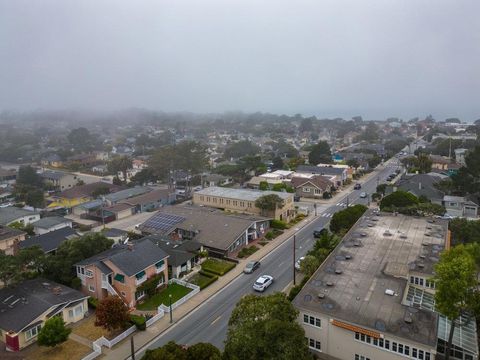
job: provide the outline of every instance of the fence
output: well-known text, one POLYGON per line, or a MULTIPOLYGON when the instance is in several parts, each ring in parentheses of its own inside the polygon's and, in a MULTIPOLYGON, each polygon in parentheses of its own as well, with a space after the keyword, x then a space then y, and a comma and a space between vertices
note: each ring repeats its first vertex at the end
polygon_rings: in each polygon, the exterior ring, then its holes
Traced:
POLYGON ((92 343, 93 352, 82 358, 82 360, 92 360, 101 355, 102 353, 102 346, 106 347, 111 348, 118 343, 136 331, 136 326, 132 326, 122 333, 113 339, 109 340, 102 336, 98 339, 92 343))
POLYGON ((164 316, 164 311, 162 309, 158 309, 158 314, 154 316, 153 317, 146 321, 146 327, 148 327, 152 325, 154 323, 160 319, 164 316))
MULTIPOLYGON (((192 289, 192 291, 171 305, 172 310, 183 304, 199 292, 200 292, 200 287, 182 280, 176 279, 169 279, 169 284, 173 283, 177 283, 178 284, 186 287, 192 289)), ((170 311, 170 307, 162 304, 158 307, 159 314, 160 312, 169 313, 170 311)))

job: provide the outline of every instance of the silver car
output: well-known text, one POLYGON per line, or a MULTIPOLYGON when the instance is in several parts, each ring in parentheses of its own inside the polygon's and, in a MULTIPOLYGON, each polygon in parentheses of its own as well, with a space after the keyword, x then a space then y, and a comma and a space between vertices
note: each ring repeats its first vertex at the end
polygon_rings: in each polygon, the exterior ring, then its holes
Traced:
POLYGON ((256 261, 251 261, 247 263, 243 271, 245 274, 249 274, 254 272, 260 266, 260 262, 256 261))
POLYGON ((256 280, 253 286, 253 288, 255 291, 264 292, 273 282, 273 277, 269 275, 262 275, 256 280))

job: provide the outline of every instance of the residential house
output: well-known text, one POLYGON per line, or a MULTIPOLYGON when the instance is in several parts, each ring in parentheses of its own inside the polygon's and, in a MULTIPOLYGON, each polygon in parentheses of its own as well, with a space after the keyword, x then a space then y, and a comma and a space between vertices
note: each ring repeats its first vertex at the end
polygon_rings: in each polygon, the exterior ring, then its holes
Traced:
POLYGON ((36 246, 40 247, 45 254, 51 253, 55 253, 60 244, 67 240, 73 239, 79 236, 73 228, 69 227, 65 227, 44 234, 30 237, 24 241, 20 242, 18 245, 18 249, 23 249, 32 247, 36 246))
POLYGON ((165 207, 141 225, 140 230, 145 234, 152 234, 169 236, 173 241, 182 240, 194 240, 204 246, 211 253, 220 257, 228 257, 253 241, 264 236, 269 227, 270 219, 257 216, 251 216, 224 212, 205 207, 188 205, 182 206, 178 205, 165 207))
POLYGON ((309 198, 323 198, 323 194, 326 192, 331 192, 334 185, 329 179, 321 175, 317 175, 310 178, 298 177, 292 177, 290 184, 295 190, 296 195, 300 197, 309 198))
POLYGON ((471 198, 466 197, 445 195, 443 198, 442 204, 445 208, 448 214, 455 217, 477 218, 479 214, 479 204, 478 200, 471 198))
POLYGON ((128 233, 127 231, 115 228, 109 228, 103 230, 102 233, 104 236, 114 241, 114 243, 118 244, 119 243, 123 244, 124 243, 128 240, 128 233))
POLYGON ((39 333, 46 320, 54 316, 59 316, 68 324, 77 322, 84 318, 88 310, 87 296, 78 291, 54 282, 40 278, 26 280, 14 286, 6 287, 0 290, 0 339, 5 343, 7 351, 18 351, 36 342, 39 333))
POLYGON ((134 207, 133 213, 137 213, 155 210, 165 205, 172 204, 175 200, 175 193, 170 191, 169 189, 157 189, 149 192, 120 201, 119 204, 127 204, 134 207))
POLYGON ((333 176, 333 182, 335 187, 338 187, 344 184, 348 177, 348 173, 347 169, 342 168, 338 168, 331 166, 323 166, 303 165, 299 165, 296 170, 297 173, 301 173, 312 174, 327 176, 333 176))
POLYGON ((48 205, 49 208, 56 207, 64 207, 71 208, 79 204, 90 201, 96 198, 96 192, 103 190, 106 193, 113 193, 125 189, 125 187, 104 182, 94 182, 87 184, 81 185, 77 185, 73 187, 63 191, 58 195, 52 197, 53 202, 48 205))
POLYGON ((40 213, 19 208, 13 206, 9 206, 11 207, 0 208, 0 225, 6 226, 15 222, 18 222, 24 225, 30 224, 40 220, 40 213))
POLYGON ((159 287, 168 282, 168 265, 167 261, 168 255, 156 245, 148 240, 139 240, 134 242, 126 244, 119 244, 107 250, 87 259, 75 264, 77 277, 81 279, 82 287, 82 292, 98 299, 102 299, 109 295, 115 295, 120 297, 130 308, 134 308, 139 300, 145 296, 145 292, 140 288, 143 283, 154 276, 159 276, 159 287))
POLYGON ((181 278, 194 268, 196 265, 200 264, 201 260, 199 252, 203 251, 203 245, 194 240, 178 240, 180 239, 173 240, 170 236, 155 235, 151 235, 146 237, 148 239, 158 246, 168 254, 168 268, 169 278, 181 278))
POLYGON ((78 184, 78 179, 77 175, 72 174, 64 172, 47 170, 39 174, 44 180, 48 184, 52 186, 58 191, 62 191, 73 187, 78 184))
POLYGON ((25 240, 26 233, 22 231, 5 226, 0 225, 0 251, 1 251, 8 255, 13 255, 16 251, 18 245, 25 240))
POLYGON ((67 160, 67 162, 69 166, 87 167, 91 167, 97 163, 98 161, 95 154, 76 154, 72 156, 70 156, 67 160))
POLYGON ((5 169, 0 167, 0 184, 11 184, 15 183, 17 175, 17 171, 14 169, 5 169))
POLYGON ((97 211, 101 209, 103 205, 103 201, 99 199, 95 200, 82 203, 72 208, 72 212, 74 215, 79 216, 82 218, 88 218, 90 215, 94 215, 97 211))
POLYGON ((143 195, 153 190, 149 187, 135 186, 137 187, 130 188, 113 193, 103 196, 103 199, 107 206, 111 206, 116 204, 124 200, 132 198, 136 196, 143 195))
POLYGON ((62 160, 60 156, 56 154, 50 154, 41 160, 42 167, 43 166, 57 168, 59 168, 63 166, 64 165, 62 160))
POLYGON ((432 160, 432 169, 436 169, 441 170, 448 171, 448 166, 453 162, 450 158, 438 155, 432 155, 434 154, 430 155, 430 159, 432 160))
POLYGON ((444 196, 443 192, 437 189, 436 185, 443 179, 447 178, 447 176, 440 174, 434 172, 426 174, 405 175, 397 182, 393 188, 393 191, 400 190, 404 191, 409 192, 418 197, 422 196, 427 198, 433 203, 441 205, 444 196))
POLYGON ((65 218, 57 216, 52 216, 50 217, 45 217, 37 221, 33 225, 35 234, 40 235, 45 234, 49 232, 64 228, 72 228, 72 220, 65 218))
POLYGON ((221 186, 227 185, 233 183, 233 179, 229 177, 218 174, 207 174, 202 176, 202 187, 221 186))
POLYGON ((456 163, 462 166, 464 166, 466 165, 465 161, 465 157, 468 151, 468 149, 462 148, 458 148, 454 150, 455 155, 455 159, 456 163))
POLYGON ((215 187, 210 187, 201 190, 193 194, 193 204, 200 205, 222 209, 231 212, 265 216, 288 222, 295 216, 295 211, 293 198, 293 194, 284 192, 263 191, 244 189, 239 189, 215 187), (277 207, 274 211, 266 211, 255 206, 256 200, 264 196, 274 194, 283 199, 283 207, 277 207))

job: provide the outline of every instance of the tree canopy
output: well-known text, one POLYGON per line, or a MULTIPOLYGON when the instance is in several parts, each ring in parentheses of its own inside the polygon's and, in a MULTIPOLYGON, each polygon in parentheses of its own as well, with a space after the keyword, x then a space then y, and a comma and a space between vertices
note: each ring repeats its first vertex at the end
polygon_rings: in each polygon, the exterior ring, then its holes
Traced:
POLYGON ((96 317, 95 322, 95 326, 100 326, 110 331, 123 328, 130 318, 129 315, 129 310, 127 306, 120 297, 116 296, 107 296, 98 303, 95 314, 96 317))
POLYGON ((452 176, 452 180, 455 188, 459 191, 464 194, 480 194, 480 146, 476 146, 474 150, 470 152, 466 155, 465 160, 466 165, 459 169, 458 173, 452 176))
POLYGON ((220 350, 210 343, 198 343, 188 347, 182 346, 171 341, 163 346, 152 350, 147 350, 141 360, 220 360, 222 357, 220 350))
POLYGON ((318 143, 311 148, 309 155, 309 163, 313 165, 316 165, 320 163, 332 163, 332 156, 330 148, 330 145, 325 141, 319 141, 318 143))
POLYGON ((311 359, 305 340, 304 331, 297 321, 298 312, 288 300, 284 293, 277 293, 267 296, 246 295, 237 304, 230 317, 227 336, 225 343, 224 358, 233 360, 268 359, 311 359))
POLYGON ((274 211, 278 208, 282 208, 284 206, 284 202, 283 199, 276 194, 267 194, 269 195, 264 195, 260 197, 255 201, 255 205, 256 207, 266 211, 274 211))
POLYGON ((66 327, 63 319, 57 316, 53 316, 47 320, 41 329, 38 335, 38 345, 43 346, 53 347, 66 341, 71 333, 72 329, 66 327))
POLYGON ((356 222, 363 214, 367 209, 367 207, 360 204, 358 204, 353 206, 337 212, 333 215, 330 224, 330 229, 333 233, 340 234, 348 231, 356 222))
POLYGON ((232 143, 227 146, 224 152, 224 156, 226 159, 235 158, 241 158, 245 156, 253 156, 258 155, 260 151, 260 147, 248 140, 244 140, 232 143))
POLYGON ((397 208, 406 207, 418 204, 418 198, 414 195, 408 192, 398 190, 389 195, 385 196, 380 203, 380 209, 390 208, 395 207, 397 208))

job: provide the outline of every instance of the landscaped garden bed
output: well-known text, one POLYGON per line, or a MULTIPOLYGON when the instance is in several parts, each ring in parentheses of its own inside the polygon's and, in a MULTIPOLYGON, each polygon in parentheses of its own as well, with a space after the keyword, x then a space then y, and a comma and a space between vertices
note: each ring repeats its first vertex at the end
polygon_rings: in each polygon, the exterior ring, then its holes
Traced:
POLYGON ((201 271, 191 277, 189 281, 190 282, 200 287, 201 291, 202 290, 217 280, 218 280, 218 276, 209 272, 201 271))
POLYGON ((143 311, 152 310, 156 310, 160 304, 163 304, 168 307, 170 303, 170 299, 169 295, 172 295, 171 300, 172 305, 179 300, 192 291, 192 289, 181 285, 176 283, 171 283, 164 289, 160 292, 152 296, 142 303, 137 305, 137 309, 143 311))
POLYGON ((201 265, 203 271, 211 273, 217 275, 222 276, 231 270, 236 266, 236 264, 232 262, 223 260, 215 259, 210 258, 210 259, 205 260, 201 265))
POLYGON ((248 257, 249 256, 256 252, 259 248, 257 246, 253 245, 252 246, 243 248, 238 254, 237 256, 240 258, 248 257))

